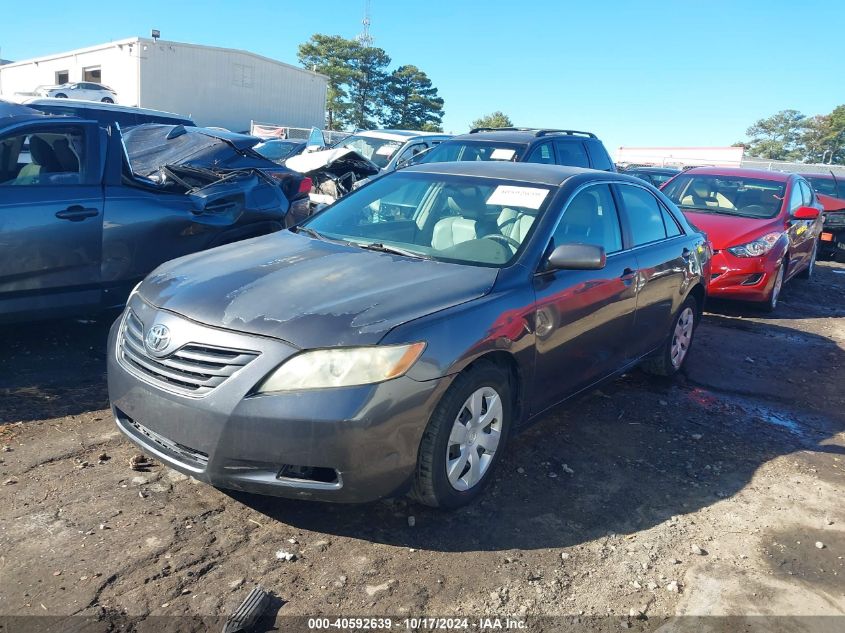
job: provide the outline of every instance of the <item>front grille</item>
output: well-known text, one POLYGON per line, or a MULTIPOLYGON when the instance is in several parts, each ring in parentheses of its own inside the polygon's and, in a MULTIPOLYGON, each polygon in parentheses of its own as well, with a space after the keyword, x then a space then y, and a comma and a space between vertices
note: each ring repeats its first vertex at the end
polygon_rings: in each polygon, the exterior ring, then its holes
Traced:
POLYGON ((125 425, 130 426, 139 434, 174 456, 182 460, 191 462, 195 465, 204 469, 208 463, 209 457, 206 453, 196 450, 173 441, 138 423, 121 411, 117 412, 118 417, 125 425))
POLYGON ((254 351, 226 348, 190 342, 162 358, 155 358, 147 353, 144 343, 144 325, 131 309, 124 320, 119 337, 118 356, 127 370, 140 377, 170 390, 188 395, 201 396, 209 393, 257 357, 259 353, 254 351))

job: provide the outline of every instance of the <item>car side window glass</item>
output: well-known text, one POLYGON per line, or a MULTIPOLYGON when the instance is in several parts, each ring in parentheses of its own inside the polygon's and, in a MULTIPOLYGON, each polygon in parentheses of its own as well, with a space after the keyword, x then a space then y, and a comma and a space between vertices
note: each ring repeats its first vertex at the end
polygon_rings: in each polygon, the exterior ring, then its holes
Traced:
POLYGON ((635 186, 620 184, 619 188, 625 208, 632 235, 634 247, 665 239, 667 234, 661 207, 656 198, 648 190, 635 186))
POLYGON ((683 234, 677 222, 670 212, 661 204, 660 208, 663 219, 667 237, 673 237, 683 234))
POLYGON ((814 201, 814 195, 811 190, 811 189, 807 183, 803 181, 800 181, 800 185, 802 193, 802 200, 804 206, 811 206, 814 201))
POLYGON ((529 154, 525 161, 530 163, 551 164, 555 162, 552 150, 551 143, 543 143, 536 146, 529 154))
POLYGON ((581 141, 566 141, 560 140, 555 142, 555 150, 557 154, 557 164, 578 167, 589 167, 589 163, 586 151, 581 141))
POLYGON ((794 181, 791 189, 789 201, 789 211, 793 212, 803 205, 803 195, 800 186, 800 181, 794 181))
POLYGON ((608 254, 622 250, 622 239, 618 213, 609 185, 595 185, 586 188, 576 194, 566 207, 552 238, 552 250, 563 243, 584 243, 603 247, 608 254))
POLYGON ((613 170, 613 164, 608 154, 603 145, 600 141, 593 139, 586 140, 586 145, 593 168, 599 170, 609 171, 613 170))
POLYGON ((82 184, 84 180, 85 158, 85 137, 82 129, 64 127, 55 129, 42 128, 35 132, 3 137, 0 141, 0 186, 61 186, 82 184))

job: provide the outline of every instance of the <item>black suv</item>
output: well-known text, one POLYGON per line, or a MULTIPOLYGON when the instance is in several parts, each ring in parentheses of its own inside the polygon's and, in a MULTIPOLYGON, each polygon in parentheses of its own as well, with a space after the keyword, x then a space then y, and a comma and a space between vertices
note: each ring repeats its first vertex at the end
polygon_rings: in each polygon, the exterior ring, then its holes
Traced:
POLYGON ((425 153, 417 163, 427 163, 466 161, 502 161, 565 165, 608 171, 616 171, 615 166, 603 144, 594 133, 571 130, 523 128, 476 128, 466 134, 453 137, 425 153))

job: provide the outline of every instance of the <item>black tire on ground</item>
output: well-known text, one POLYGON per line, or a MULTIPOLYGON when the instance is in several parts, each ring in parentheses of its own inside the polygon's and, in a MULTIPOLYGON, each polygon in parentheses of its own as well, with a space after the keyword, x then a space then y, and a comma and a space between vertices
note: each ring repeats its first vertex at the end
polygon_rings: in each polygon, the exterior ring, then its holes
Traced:
POLYGON ((106 103, 113 104, 114 102, 112 98, 108 97, 105 97, 101 99, 101 102, 106 103))
POLYGON ((814 243, 810 261, 807 267, 800 272, 797 276, 803 279, 811 279, 813 276, 815 268, 815 265, 818 253, 818 242, 817 239, 814 243))
POLYGON ((63 93, 59 93, 55 95, 55 98, 67 98, 67 95, 63 93))
POLYGON ((414 484, 410 496, 420 503, 433 507, 456 508, 470 503, 483 491, 506 448, 513 410, 512 395, 513 391, 508 373, 494 363, 481 361, 459 375, 450 386, 435 409, 424 432, 419 449, 414 484), (447 474, 447 451, 451 432, 456 419, 462 412, 464 404, 472 393, 484 387, 490 387, 496 391, 502 403, 502 422, 500 439, 489 466, 477 483, 466 491, 456 490, 449 481, 447 474))
POLYGON ((695 329, 700 317, 699 307, 694 297, 688 296, 673 318, 667 340, 657 354, 643 361, 641 367, 646 373, 664 377, 671 377, 679 372, 687 358, 694 338, 695 329), (672 359, 673 346, 676 340, 676 330, 682 317, 689 318, 688 310, 692 312, 692 330, 689 335, 688 344, 679 363, 675 364, 672 359))

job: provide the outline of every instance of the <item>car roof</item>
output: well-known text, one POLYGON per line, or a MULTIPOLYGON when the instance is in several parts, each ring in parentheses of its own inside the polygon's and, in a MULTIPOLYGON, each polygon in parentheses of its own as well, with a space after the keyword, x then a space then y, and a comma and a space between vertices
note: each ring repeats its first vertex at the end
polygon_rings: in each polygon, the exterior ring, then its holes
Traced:
POLYGON ((83 108, 111 111, 117 111, 161 116, 189 120, 188 116, 170 112, 152 109, 93 101, 76 99, 43 97, 26 99, 23 103, 26 105, 38 106, 39 105, 46 106, 50 105, 63 106, 73 106, 83 108))
POLYGON ((573 130, 564 130, 540 128, 506 128, 496 129, 478 128, 468 133, 455 136, 450 140, 473 141, 491 141, 527 144, 539 138, 549 138, 573 140, 583 140, 587 138, 597 138, 593 133, 573 130))
POLYGON ((681 173, 685 174, 720 176, 748 178, 755 178, 763 180, 768 180, 776 182, 787 182, 794 174, 790 173, 746 168, 718 167, 694 167, 681 173))
POLYGON ((407 130, 385 129, 373 130, 354 132, 353 135, 397 141, 406 141, 410 139, 422 136, 449 136, 443 133, 407 130))
POLYGON ((34 118, 45 117, 44 113, 41 112, 21 104, 8 101, 0 100, 0 118, 13 117, 21 119, 30 118, 34 118))
POLYGON ((806 177, 811 177, 820 179, 833 180, 841 180, 845 181, 845 174, 838 175, 838 176, 830 172, 803 172, 799 175, 806 177))
POLYGON ((658 167, 644 166, 639 166, 635 167, 630 167, 623 170, 623 172, 649 172, 659 174, 675 174, 680 173, 681 169, 676 168, 658 167))
POLYGON ((605 180, 609 179, 642 184, 638 179, 622 174, 568 166, 533 163, 504 161, 456 161, 458 162, 425 163, 404 168, 401 173, 422 173, 492 178, 520 181, 554 186, 558 186, 571 177, 586 174, 593 174, 599 179, 605 180))

